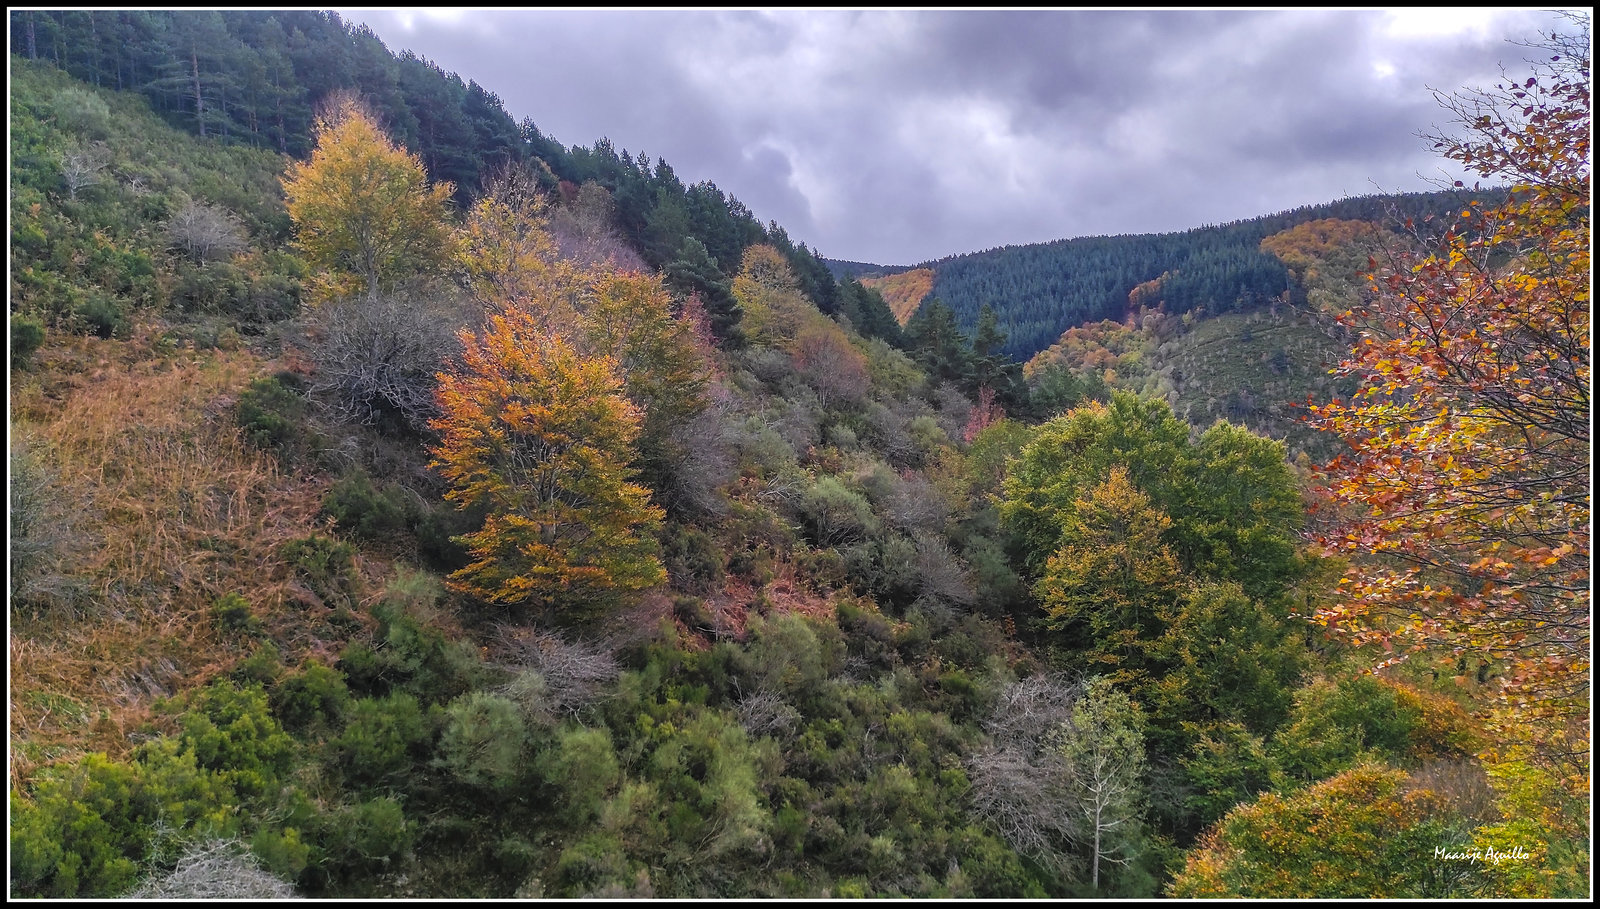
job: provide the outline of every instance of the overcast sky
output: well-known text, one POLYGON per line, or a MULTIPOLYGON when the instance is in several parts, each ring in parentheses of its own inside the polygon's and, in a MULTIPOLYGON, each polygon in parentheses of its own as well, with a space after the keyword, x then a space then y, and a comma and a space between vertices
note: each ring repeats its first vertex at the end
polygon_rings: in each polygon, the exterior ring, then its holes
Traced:
POLYGON ((546 135, 570 147, 608 137, 618 149, 664 158, 686 184, 708 179, 828 258, 909 265, 963 252, 1077 236, 1183 230, 1366 193, 1429 190, 1447 166, 1416 133, 1449 124, 1430 92, 1496 82, 1500 63, 1519 71, 1530 51, 1517 45, 1562 22, 1551 13, 1528 10, 1266 11, 614 11, 592 10, 340 10, 345 19, 366 23, 396 55, 407 49, 498 94, 513 119, 531 118, 546 135))

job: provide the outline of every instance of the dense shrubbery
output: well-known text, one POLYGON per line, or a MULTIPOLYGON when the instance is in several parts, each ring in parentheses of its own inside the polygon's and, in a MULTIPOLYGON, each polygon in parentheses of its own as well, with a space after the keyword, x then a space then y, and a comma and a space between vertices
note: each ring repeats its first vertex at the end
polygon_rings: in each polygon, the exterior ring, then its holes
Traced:
MULTIPOLYGON (((492 205, 473 214, 477 259, 443 262, 451 242, 426 251, 418 280, 300 308, 309 268, 290 251, 272 154, 153 127, 136 102, 14 59, 12 352, 35 401, 84 382, 41 373, 92 359, 51 345, 67 332, 117 339, 85 348, 167 369, 181 342, 198 358, 250 344, 249 369, 207 403, 291 481, 192 504, 233 516, 275 495, 303 499, 297 526, 270 525, 257 588, 210 572, 225 550, 209 538, 172 585, 107 583, 87 594, 113 614, 170 621, 164 598, 184 598, 217 651, 193 654, 199 686, 161 705, 125 760, 98 753, 28 770, 12 794, 12 885, 18 896, 205 896, 219 875, 262 893, 344 897, 1148 897, 1174 876, 1179 895, 1294 895, 1285 873, 1325 886, 1316 895, 1539 894, 1541 871, 1492 883, 1433 874, 1411 854, 1444 839, 1503 843, 1528 833, 1528 819, 1495 808, 1530 803, 1545 769, 1507 765, 1485 780, 1472 724, 1453 700, 1382 677, 1351 677, 1291 629, 1317 578, 1296 540, 1304 510, 1283 447, 1225 422, 1196 435, 1160 400, 1121 389, 1172 393, 1175 320, 1155 309, 1072 333, 1033 375, 1031 403, 992 312, 968 338, 951 308, 931 305, 902 333, 873 293, 828 279, 821 261, 705 184, 692 187, 605 144, 567 152, 531 129, 504 131, 497 100, 314 14, 292 14, 289 35, 351 38, 392 92, 373 99, 389 114, 428 91, 480 107, 475 136, 531 161, 517 187, 554 196, 491 225, 492 205), (636 596, 584 599, 570 577, 541 587, 535 604, 522 586, 562 519, 593 504, 597 431, 529 419, 566 403, 580 369, 627 430, 597 457, 638 472, 622 510, 643 514, 636 596), (519 311, 483 337, 510 364, 559 318, 572 367, 527 387, 486 368, 470 390, 496 420, 463 421, 456 328, 478 328, 481 305, 519 311), (486 292, 499 252, 518 257, 517 293, 486 292), (461 459, 445 478, 424 446, 452 433, 461 459), (665 266, 665 279, 575 271, 613 264, 665 266), (474 509, 445 505, 449 481, 486 492, 474 509), (555 447, 577 452, 562 485, 551 478, 555 447), (567 617, 560 634, 532 622, 538 604, 567 617), (1326 836, 1342 837, 1330 866, 1313 853, 1326 836), (444 587, 450 572, 497 581, 444 587), (282 372, 263 376, 259 357, 281 355, 282 372)), ((72 585, 71 503, 34 447, 13 449, 12 554, 17 602, 42 603, 72 585)), ((481 161, 446 151, 412 111, 393 126, 474 179, 481 161)), ((1549 873, 1577 867, 1586 841, 1564 816, 1549 873)), ((262 17, 230 13, 215 21, 158 15, 150 23, 210 22, 228 47, 262 17)), ((570 531, 604 558, 619 547, 588 522, 570 531)), ((1142 292, 1200 293, 1198 268, 1142 292)), ((37 24, 76 35, 83 23, 72 12, 40 14, 37 24)), ((280 122, 275 143, 304 150, 280 122)), ((168 97, 169 117, 200 128, 168 97)))

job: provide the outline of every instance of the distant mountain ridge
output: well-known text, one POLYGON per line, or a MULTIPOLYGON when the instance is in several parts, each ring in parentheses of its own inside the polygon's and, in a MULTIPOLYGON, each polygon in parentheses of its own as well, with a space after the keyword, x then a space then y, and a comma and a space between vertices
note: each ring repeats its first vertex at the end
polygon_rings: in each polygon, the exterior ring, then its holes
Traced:
POLYGON ((926 298, 937 298, 952 308, 962 329, 971 331, 985 302, 995 310, 1000 328, 1008 337, 1004 352, 1021 361, 1054 343, 1067 328, 1108 318, 1119 319, 1127 312, 1129 294, 1136 286, 1159 279, 1168 310, 1176 314, 1202 308, 1211 314, 1247 310, 1284 294, 1294 280, 1281 260, 1259 248, 1262 239, 1305 222, 1331 218, 1393 224, 1448 215, 1473 198, 1494 198, 1492 192, 1443 191, 1430 193, 1367 195, 1174 233, 1083 237, 1004 247, 946 257, 909 267, 823 260, 836 275, 843 270, 881 286, 881 279, 921 269, 932 269, 933 283, 921 300, 894 304, 897 317, 905 320, 926 298))

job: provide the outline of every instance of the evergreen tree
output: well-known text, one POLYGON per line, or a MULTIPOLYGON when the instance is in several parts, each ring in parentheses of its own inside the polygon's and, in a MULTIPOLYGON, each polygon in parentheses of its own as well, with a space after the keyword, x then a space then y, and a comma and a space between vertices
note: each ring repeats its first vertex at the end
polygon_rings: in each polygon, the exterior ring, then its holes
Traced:
POLYGON ((737 347, 744 339, 738 326, 744 314, 732 292, 731 284, 701 241, 692 236, 685 237, 675 259, 666 265, 664 272, 666 283, 684 299, 697 292, 707 314, 714 334, 723 341, 724 346, 737 347))

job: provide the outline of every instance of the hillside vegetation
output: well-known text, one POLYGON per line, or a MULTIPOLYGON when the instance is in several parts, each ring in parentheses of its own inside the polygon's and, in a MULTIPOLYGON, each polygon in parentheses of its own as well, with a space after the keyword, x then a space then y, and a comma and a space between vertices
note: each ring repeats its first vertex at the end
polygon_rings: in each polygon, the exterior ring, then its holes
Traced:
POLYGON ((871 288, 882 294, 897 322, 904 326, 932 289, 933 273, 931 269, 921 268, 882 277, 862 278, 861 283, 865 286, 871 288))
MULTIPOLYGON (((1394 567, 1328 543, 1335 515, 1283 442, 1261 435, 1281 414, 1217 397, 1229 381, 1265 391, 1318 380, 1273 353, 1310 337, 1307 311, 1347 299, 1349 242, 1337 229, 1280 239, 1263 254, 1301 281, 1306 299, 1207 321, 1148 286, 1116 320, 1079 325, 1023 374, 995 308, 979 308, 970 334, 938 299, 899 325, 882 293, 844 276, 715 189, 601 143, 569 149, 509 120, 478 86, 475 131, 432 134, 460 81, 322 13, 12 11, 10 882, 13 896, 67 898, 1022 898, 1196 896, 1580 897, 1588 894, 1587 742, 1580 696, 1536 684, 1486 625, 1478 649, 1425 649, 1391 660, 1405 624, 1339 628, 1340 586, 1394 567), (1525 861, 1440 863, 1433 846, 1529 851, 1525 861), (1520 691, 1563 723, 1518 746, 1520 691), (169 87, 200 38, 201 104, 169 87)), ((1574 529, 1566 548, 1522 560, 1568 581, 1588 542, 1574 529)), ((1390 325, 1376 315, 1318 338, 1390 325)))

